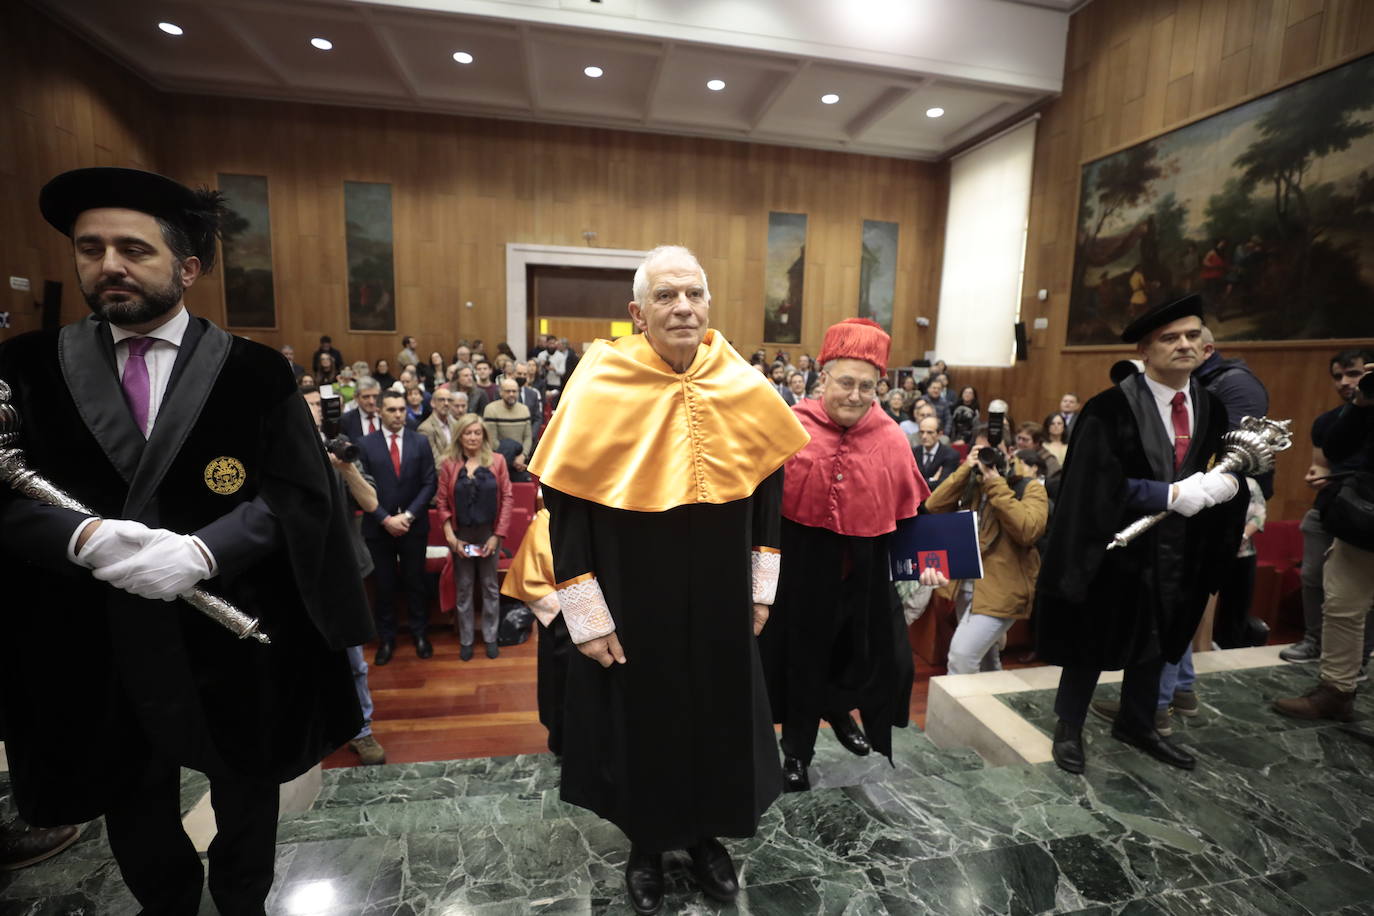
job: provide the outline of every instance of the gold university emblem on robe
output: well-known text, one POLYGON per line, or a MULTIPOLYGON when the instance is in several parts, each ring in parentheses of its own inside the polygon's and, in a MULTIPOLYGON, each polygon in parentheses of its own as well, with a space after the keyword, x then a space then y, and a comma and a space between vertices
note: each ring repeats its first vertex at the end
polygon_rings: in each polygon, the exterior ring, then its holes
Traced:
POLYGON ((220 495, 230 495, 238 491, 246 481, 246 470, 242 462, 233 457, 221 456, 208 463, 204 472, 204 480, 207 487, 213 492, 220 495))

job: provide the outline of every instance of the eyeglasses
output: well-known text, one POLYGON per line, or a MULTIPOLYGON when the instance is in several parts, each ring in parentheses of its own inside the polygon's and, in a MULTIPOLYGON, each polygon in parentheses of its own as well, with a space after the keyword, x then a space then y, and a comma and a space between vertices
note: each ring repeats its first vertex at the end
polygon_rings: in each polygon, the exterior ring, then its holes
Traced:
POLYGON ((861 382, 851 377, 831 377, 831 380, 843 391, 850 394, 857 387, 861 394, 870 395, 876 392, 877 382, 872 380, 866 380, 861 382))

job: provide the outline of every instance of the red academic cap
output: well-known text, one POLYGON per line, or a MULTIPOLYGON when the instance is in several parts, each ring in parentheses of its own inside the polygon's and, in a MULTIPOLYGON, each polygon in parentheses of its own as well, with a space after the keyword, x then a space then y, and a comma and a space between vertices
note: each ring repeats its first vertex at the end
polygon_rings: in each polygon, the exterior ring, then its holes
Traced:
POLYGON ((892 338, 875 322, 864 318, 848 318, 827 329, 818 360, 822 366, 833 359, 846 358, 866 361, 874 365, 880 373, 885 373, 892 338))

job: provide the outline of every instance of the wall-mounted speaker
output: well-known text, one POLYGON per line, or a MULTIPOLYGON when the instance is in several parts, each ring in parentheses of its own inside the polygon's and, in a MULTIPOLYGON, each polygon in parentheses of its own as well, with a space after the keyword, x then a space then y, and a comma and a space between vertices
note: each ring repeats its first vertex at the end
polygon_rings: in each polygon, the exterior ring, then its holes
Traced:
POLYGON ((1026 326, 1025 322, 1015 322, 1014 328, 1016 355, 1017 361, 1026 361, 1028 358, 1028 340, 1026 326))

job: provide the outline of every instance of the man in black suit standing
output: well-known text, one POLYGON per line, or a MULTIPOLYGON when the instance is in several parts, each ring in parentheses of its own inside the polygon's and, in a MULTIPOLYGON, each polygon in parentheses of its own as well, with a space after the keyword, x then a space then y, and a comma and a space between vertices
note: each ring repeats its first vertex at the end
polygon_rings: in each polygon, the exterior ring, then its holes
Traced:
POLYGON ((958 453, 950 446, 940 441, 940 423, 934 416, 927 416, 919 422, 918 442, 913 451, 919 469, 932 490, 951 473, 959 468, 960 461, 958 453))
POLYGON ((354 442, 359 443, 366 436, 382 429, 379 411, 380 384, 374 379, 366 376, 358 380, 353 398, 357 409, 345 411, 339 424, 341 432, 354 442))
POLYGON ((363 460, 376 484, 378 508, 363 516, 363 536, 374 559, 375 613, 379 642, 374 664, 381 667, 393 658, 396 629, 393 603, 399 586, 408 596, 408 621, 419 658, 428 659, 434 653, 426 635, 427 615, 424 566, 429 527, 428 507, 436 491, 436 474, 432 452, 426 437, 406 427, 406 405, 404 395, 389 391, 382 395, 383 430, 364 437, 360 444, 363 460))

